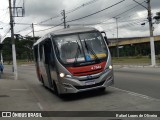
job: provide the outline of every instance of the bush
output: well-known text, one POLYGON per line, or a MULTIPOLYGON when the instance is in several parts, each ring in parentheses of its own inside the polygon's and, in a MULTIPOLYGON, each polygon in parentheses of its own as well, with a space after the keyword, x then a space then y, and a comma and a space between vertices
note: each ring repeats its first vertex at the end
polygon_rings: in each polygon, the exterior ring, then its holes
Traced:
POLYGON ((142 58, 142 55, 140 54, 135 57, 137 58, 142 58))
POLYGON ((151 54, 148 55, 149 59, 151 59, 151 54))

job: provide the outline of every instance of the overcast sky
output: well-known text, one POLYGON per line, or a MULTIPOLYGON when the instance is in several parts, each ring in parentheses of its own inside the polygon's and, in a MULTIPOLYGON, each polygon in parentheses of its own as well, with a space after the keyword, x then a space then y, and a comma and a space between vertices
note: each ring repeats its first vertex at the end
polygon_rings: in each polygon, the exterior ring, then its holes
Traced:
MULTIPOLYGON (((116 38, 117 34, 116 33, 116 19, 112 17, 118 17, 119 34, 117 35, 120 37, 134 37, 149 36, 149 29, 147 19, 147 10, 133 1, 134 0, 76 0, 24 0, 25 12, 25 16, 21 17, 15 18, 15 23, 25 23, 30 25, 24 25, 15 24, 15 28, 14 30, 16 34, 27 35, 32 35, 31 30, 31 26, 30 24, 34 23, 35 31, 43 30, 59 24, 63 22, 61 13, 63 9, 69 14, 66 14, 66 21, 69 21, 84 17, 85 16, 90 15, 96 12, 107 8, 107 9, 94 15, 72 22, 66 22, 70 27, 79 26, 89 26, 91 23, 91 26, 99 26, 105 30, 109 38, 116 38), (141 23, 144 23, 145 21, 146 25, 142 26, 141 23), (52 17, 56 17, 58 18, 49 19, 52 17), (46 20, 46 22, 42 22, 46 20)), ((0 33, 3 39, 9 29, 9 17, 8 0, 1 0, 0 7, 0 29, 0 33)), ((153 16, 154 16, 156 12, 160 11, 160 0, 151 0, 151 4, 153 16)), ((41 36, 47 33, 56 29, 62 29, 64 26, 60 26, 48 30, 39 32, 35 32, 35 36, 41 36)), ((160 35, 160 24, 154 24, 154 35, 160 35)), ((23 0, 16 0, 16 7, 23 7, 23 0)), ((145 0, 136 0, 141 3, 147 7, 145 0)), ((8 37, 11 34, 7 34, 8 37)))

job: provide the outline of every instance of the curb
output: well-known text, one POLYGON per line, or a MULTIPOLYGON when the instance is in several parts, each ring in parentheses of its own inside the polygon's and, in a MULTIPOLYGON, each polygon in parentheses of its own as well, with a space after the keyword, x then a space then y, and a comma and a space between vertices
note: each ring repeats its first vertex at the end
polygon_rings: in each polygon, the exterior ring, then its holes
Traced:
POLYGON ((150 65, 113 65, 113 67, 118 68, 160 68, 160 66, 158 65, 154 66, 150 65))

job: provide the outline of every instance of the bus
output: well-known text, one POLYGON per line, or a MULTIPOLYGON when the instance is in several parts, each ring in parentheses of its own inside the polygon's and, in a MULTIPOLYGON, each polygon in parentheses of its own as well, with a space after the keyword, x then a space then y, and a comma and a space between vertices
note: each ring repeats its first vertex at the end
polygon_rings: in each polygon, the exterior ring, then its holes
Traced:
POLYGON ((104 91, 107 86, 114 84, 114 80, 113 69, 111 59, 111 55, 107 43, 107 38, 105 32, 101 32, 95 28, 87 27, 78 27, 74 28, 69 28, 48 33, 43 37, 36 41, 33 46, 35 62, 36 70, 39 81, 46 87, 54 91, 58 95, 70 93, 77 93, 97 89, 104 91))

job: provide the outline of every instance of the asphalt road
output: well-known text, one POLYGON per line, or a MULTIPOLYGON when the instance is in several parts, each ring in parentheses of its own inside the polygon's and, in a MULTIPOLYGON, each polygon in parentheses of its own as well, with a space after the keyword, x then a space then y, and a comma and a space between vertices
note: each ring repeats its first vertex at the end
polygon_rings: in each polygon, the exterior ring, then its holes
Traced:
MULTIPOLYGON (((0 104, 3 108, 2 110, 11 110, 11 108, 15 110, 27 110, 54 111, 149 111, 151 110, 156 111, 160 111, 160 95, 159 93, 160 89, 159 84, 160 86, 160 68, 118 68, 114 67, 115 85, 107 88, 105 92, 101 92, 97 90, 95 91, 90 91, 78 94, 69 95, 62 99, 56 96, 53 92, 48 89, 43 87, 41 83, 38 81, 36 73, 34 66, 18 66, 18 75, 19 80, 17 81, 19 85, 17 88, 16 85, 17 83, 12 84, 7 88, 11 88, 10 94, 10 98, 7 100, 13 102, 17 103, 18 102, 22 104, 22 108, 20 104, 19 107, 14 107, 17 105, 10 105, 7 109, 4 105, 9 103, 8 102, 4 103, 6 100, 0 99, 1 104, 3 101, 4 106, 0 104), (24 100, 24 102, 20 102, 20 100, 24 100), (21 98, 22 95, 25 98, 21 98), (25 108, 24 106, 30 106, 25 108)), ((11 72, 11 67, 9 66, 4 69, 8 72, 11 72)), ((2 89, 6 90, 6 88, 1 81, 2 89)), ((66 120, 70 120, 72 118, 61 118, 66 120)), ((92 118, 92 120, 96 120, 98 118, 92 118)), ((144 120, 147 120, 151 118, 144 118, 144 120)), ((104 117, 103 120, 107 120, 104 117)), ((2 90, 1 92, 4 94, 2 90)), ((155 118, 152 119, 156 120, 155 118)), ((85 119, 88 120, 88 118, 85 119)), ((82 118, 77 118, 80 119, 82 118)), ((121 120, 123 119, 118 119, 121 120)))
MULTIPOLYGON (((121 68, 122 67, 116 68, 115 66, 114 71, 115 82, 114 87, 119 89, 122 90, 126 91, 133 92, 151 97, 158 99, 160 99, 160 92, 159 94, 160 88, 160 68, 153 68, 149 67, 145 68, 126 68, 128 67, 124 68, 125 67, 121 68)), ((34 66, 19 66, 19 70, 18 68, 19 74, 19 78, 25 80, 23 79, 27 79, 28 84, 32 86, 34 84, 38 85, 38 88, 40 84, 41 85, 37 79, 37 78, 34 66), (23 77, 26 75, 28 77, 23 77), (22 74, 26 73, 25 74, 25 75, 22 74), (29 77, 30 79, 27 78, 29 77)))
POLYGON ((115 69, 114 76, 115 74, 115 87, 118 88, 125 90, 134 92, 145 95, 155 98, 160 99, 160 92, 159 94, 160 88, 160 68, 117 68, 119 69, 115 69))

